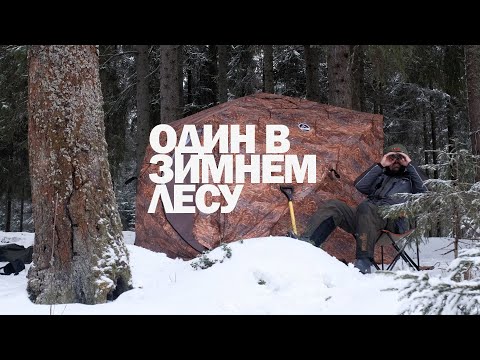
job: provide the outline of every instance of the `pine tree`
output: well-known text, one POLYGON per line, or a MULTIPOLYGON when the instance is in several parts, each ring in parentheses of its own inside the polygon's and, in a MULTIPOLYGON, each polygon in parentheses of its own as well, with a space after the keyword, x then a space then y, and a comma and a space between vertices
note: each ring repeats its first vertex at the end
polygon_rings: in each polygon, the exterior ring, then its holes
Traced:
POLYGON ((401 314, 480 314, 480 246, 478 242, 480 235, 480 182, 474 182, 475 172, 479 157, 472 155, 471 151, 464 148, 464 143, 460 149, 458 140, 452 145, 448 143, 438 155, 438 167, 440 179, 432 179, 425 182, 430 191, 419 194, 403 194, 407 201, 402 204, 396 205, 383 209, 386 216, 395 217, 402 213, 416 219, 417 227, 417 234, 421 235, 439 223, 443 224, 444 229, 453 240, 455 258, 449 266, 446 275, 439 277, 431 277, 426 273, 419 274, 401 273, 397 279, 407 281, 401 290, 401 298, 406 300, 401 314), (471 243, 467 249, 459 249, 459 239, 471 239, 471 243))
POLYGON ((262 89, 262 82, 261 77, 259 74, 259 64, 257 60, 261 47, 253 45, 237 45, 232 47, 231 52, 231 56, 228 75, 229 84, 229 88, 235 98, 253 94, 258 90, 262 89))
MULTIPOLYGON (((274 71, 275 92, 282 95, 305 98, 306 94, 306 69, 304 53, 304 48, 300 45, 277 45, 275 48, 274 71)), ((324 97, 322 102, 326 102, 326 97, 324 97)))
POLYGON ((402 274, 396 278, 399 280, 407 280, 407 282, 400 290, 400 299, 404 300, 401 314, 446 315, 480 315, 480 247, 469 249, 464 249, 460 251, 458 258, 452 261, 448 268, 446 276, 436 277, 430 277, 427 272, 419 274, 402 274), (461 280, 470 277, 474 275, 471 280, 461 280))
POLYGON ((389 218, 395 218, 401 214, 405 214, 416 222, 416 235, 420 236, 426 233, 439 223, 443 224, 443 230, 453 239, 455 246, 454 252, 458 250, 458 242, 460 238, 469 238, 474 239, 480 237, 480 183, 474 183, 475 170, 478 163, 478 158, 472 155, 469 150, 459 147, 460 141, 456 141, 454 146, 448 145, 438 154, 439 162, 435 168, 439 170, 440 179, 429 179, 425 183, 429 190, 425 193, 413 194, 398 194, 406 200, 404 203, 383 208, 382 211, 383 215, 389 218))

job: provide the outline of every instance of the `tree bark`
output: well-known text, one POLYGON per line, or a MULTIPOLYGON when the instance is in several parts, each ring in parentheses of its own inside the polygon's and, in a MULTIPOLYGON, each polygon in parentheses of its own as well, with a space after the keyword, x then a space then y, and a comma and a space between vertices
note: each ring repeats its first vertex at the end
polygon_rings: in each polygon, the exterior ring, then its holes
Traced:
MULTIPOLYGON (((468 105, 468 113, 470 128, 470 134, 472 153, 475 155, 480 155, 480 45, 465 45, 465 59, 467 83, 468 105)), ((475 180, 476 182, 480 181, 480 166, 477 164, 475 175, 475 180)))
POLYGON ((352 110, 365 111, 366 109, 365 101, 364 84, 364 74, 365 54, 365 50, 363 45, 351 45, 352 69, 351 75, 352 91, 352 110))
MULTIPOLYGON (((430 95, 430 113, 431 129, 431 133, 432 155, 432 163, 434 167, 433 173, 433 177, 434 179, 438 179, 439 174, 438 173, 438 168, 436 167, 437 163, 438 154, 437 153, 437 125, 435 113, 433 110, 433 106, 434 106, 432 97, 430 95)), ((433 85, 430 85, 431 89, 433 89, 433 85)))
MULTIPOLYGON (((457 106, 458 99, 461 95, 465 88, 465 82, 461 80, 464 76, 463 57, 464 56, 463 47, 456 45, 448 45, 444 47, 443 70, 445 77, 445 82, 444 86, 445 90, 449 96, 446 101, 447 131, 447 136, 448 152, 452 154, 456 147, 455 144, 457 132, 457 125, 456 114, 458 113, 457 106)), ((457 167, 450 165, 451 180, 455 180, 458 178, 457 167)))
POLYGON ((19 228, 19 232, 23 232, 23 228, 24 212, 25 191, 25 185, 22 185, 21 199, 20 204, 20 211, 19 228))
POLYGON ((127 145, 126 141, 127 135, 127 124, 128 112, 123 94, 126 89, 121 83, 125 81, 124 74, 120 59, 123 57, 124 45, 106 46, 99 46, 100 56, 107 55, 110 60, 100 65, 102 70, 100 72, 103 100, 105 135, 107 143, 108 159, 113 180, 120 178, 122 171, 122 164, 124 163, 127 152, 127 145))
POLYGON ((94 46, 61 45, 57 46, 34 45, 29 50, 29 125, 28 134, 33 214, 35 229, 33 264, 29 270, 27 291, 32 302, 43 304, 70 303, 96 304, 112 300, 132 286, 128 252, 123 241, 122 226, 115 199, 108 163, 99 76, 98 49, 94 46))
POLYGON ((149 142, 150 120, 150 95, 148 75, 149 73, 149 64, 148 57, 149 45, 136 45, 137 55, 136 63, 137 77, 136 95, 137 113, 137 123, 135 140, 136 166, 136 176, 138 176, 144 156, 146 148, 149 142))
POLYGON ((273 60, 273 45, 264 45, 263 47, 264 55, 263 64, 264 86, 264 92, 270 93, 274 94, 274 83, 273 60))
POLYGON ((181 45, 160 45, 160 52, 160 101, 161 113, 160 115, 162 124, 166 124, 181 118, 182 114, 180 94, 181 81, 179 68, 180 66, 179 62, 181 49, 181 45))
POLYGON ((183 45, 178 45, 176 50, 177 54, 177 76, 178 76, 177 80, 178 100, 178 118, 184 117, 183 113, 184 109, 184 102, 183 93, 184 95, 183 80, 184 76, 183 71, 183 61, 184 57, 183 52, 183 45))
MULTIPOLYGON (((439 171, 437 166, 438 162, 437 143, 437 124, 435 112, 433 108, 434 105, 432 96, 430 96, 430 112, 431 132, 432 156, 432 163, 434 168, 433 173, 433 178, 438 180, 439 176, 439 171)), ((442 230, 441 223, 437 221, 435 228, 436 236, 441 236, 442 230)), ((433 85, 434 84, 430 83, 429 88, 433 90, 433 85)))
POLYGON ((219 103, 227 102, 228 98, 227 75, 227 45, 217 45, 218 49, 218 76, 217 80, 218 88, 218 99, 219 103))
MULTIPOLYGON (((423 125, 423 147, 425 150, 429 149, 429 142, 428 125, 427 121, 428 122, 426 114, 426 110, 422 107, 421 113, 423 125)), ((425 151, 424 152, 424 162, 427 166, 429 163, 429 152, 425 151)), ((429 175, 430 177, 430 171, 431 170, 427 169, 425 171, 428 177, 429 175)))
POLYGON ((193 76, 192 71, 191 69, 187 69, 187 104, 189 104, 193 103, 193 76))
POLYGON ((320 49, 316 47, 312 47, 311 45, 304 45, 304 49, 306 69, 306 99, 319 102, 320 100, 319 72, 320 49))
POLYGON ((5 222, 5 232, 11 232, 11 217, 12 199, 12 195, 11 197, 12 190, 10 185, 9 184, 7 188, 6 199, 6 212, 5 217, 6 215, 5 222))
POLYGON ((208 78, 207 85, 211 92, 211 96, 209 100, 209 106, 213 106, 217 104, 218 90, 217 82, 218 68, 217 61, 218 53, 216 45, 209 45, 208 48, 208 78))
POLYGON ((331 45, 328 49, 327 60, 329 92, 329 104, 332 105, 350 109, 352 108, 352 95, 351 76, 350 53, 350 45, 331 45))

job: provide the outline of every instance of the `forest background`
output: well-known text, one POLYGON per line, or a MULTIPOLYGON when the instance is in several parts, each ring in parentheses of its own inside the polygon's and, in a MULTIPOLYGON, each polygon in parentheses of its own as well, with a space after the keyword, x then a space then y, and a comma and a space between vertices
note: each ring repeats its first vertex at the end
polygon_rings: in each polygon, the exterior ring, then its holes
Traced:
MULTIPOLYGON (((99 45, 101 90, 103 97, 105 135, 108 146, 108 160, 123 229, 131 232, 135 226, 135 182, 124 183, 138 172, 138 165, 143 157, 151 128, 157 124, 170 122, 227 101, 261 91, 297 97, 366 112, 384 114, 385 143, 397 142, 404 143, 417 163, 425 165, 428 176, 433 179, 461 179, 472 184, 480 179, 475 163, 466 161, 465 152, 475 156, 480 150, 478 130, 480 126, 480 47, 474 45, 203 45, 99 45)), ((1 45, 0 53, 0 231, 33 231, 27 137, 28 123, 27 99, 28 76, 27 45, 1 45)), ((438 225, 430 230, 430 236, 446 236, 451 228, 438 225)))

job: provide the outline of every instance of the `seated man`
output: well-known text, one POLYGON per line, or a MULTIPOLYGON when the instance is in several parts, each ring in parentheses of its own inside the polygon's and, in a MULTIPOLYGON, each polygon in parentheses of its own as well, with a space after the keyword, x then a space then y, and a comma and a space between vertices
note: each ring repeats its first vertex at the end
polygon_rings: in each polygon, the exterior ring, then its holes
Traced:
MULTIPOLYGON (((423 171, 413 164, 405 147, 400 144, 395 144, 388 147, 380 162, 373 165, 357 178, 354 183, 355 188, 368 197, 355 208, 350 207, 342 201, 334 200, 327 201, 312 217, 301 239, 312 242, 317 248, 323 243, 337 226, 355 236, 356 242, 356 257, 355 266, 363 273, 370 273, 374 254, 375 243, 381 232, 387 225, 387 219, 383 219, 379 213, 379 206, 386 205, 391 205, 403 202, 402 198, 392 196, 398 193, 419 193, 427 190, 423 182, 427 178, 423 171)), ((395 221, 395 229, 390 229, 395 232, 402 233, 408 230, 406 218, 400 218, 395 221)))

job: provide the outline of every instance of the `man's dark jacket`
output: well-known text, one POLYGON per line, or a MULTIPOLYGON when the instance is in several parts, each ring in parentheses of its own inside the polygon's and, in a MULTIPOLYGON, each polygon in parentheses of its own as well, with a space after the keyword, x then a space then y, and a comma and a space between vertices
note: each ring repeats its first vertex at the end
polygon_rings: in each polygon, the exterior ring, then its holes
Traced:
POLYGON ((400 197, 392 197, 392 195, 399 193, 421 193, 427 191, 426 187, 423 183, 427 178, 423 171, 415 165, 411 163, 406 167, 402 167, 397 174, 391 173, 388 167, 384 167, 377 163, 373 165, 358 177, 354 183, 355 188, 362 193, 368 196, 369 201, 379 206, 384 205, 392 205, 406 201, 400 197))

